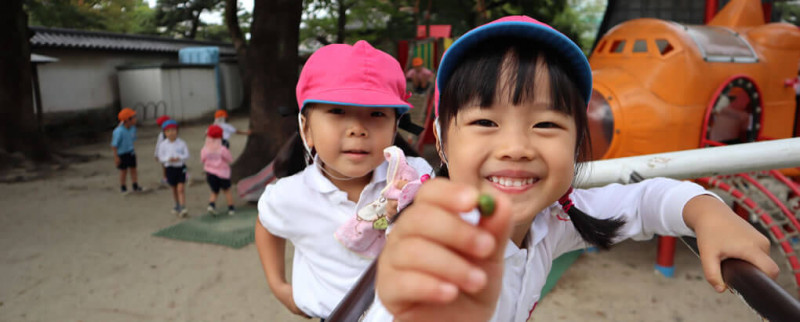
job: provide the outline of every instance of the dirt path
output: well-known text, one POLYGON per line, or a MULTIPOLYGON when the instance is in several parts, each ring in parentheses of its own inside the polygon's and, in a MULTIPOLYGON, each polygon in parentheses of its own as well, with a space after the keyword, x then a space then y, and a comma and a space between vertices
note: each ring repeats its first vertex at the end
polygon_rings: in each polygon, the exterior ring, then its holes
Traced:
MULTIPOLYGON (((118 191, 117 175, 107 142, 70 149, 71 153, 103 155, 99 159, 75 165, 45 180, 0 185, 0 242, 4 250, 0 255, 0 321, 303 321, 288 313, 269 292, 254 245, 235 250, 220 246, 170 240, 151 236, 153 232, 181 221, 169 213, 173 204, 168 190, 164 189, 145 194, 122 196, 118 191)), ((652 274, 655 242, 624 243, 609 253, 584 255, 567 273, 555 290, 541 302, 534 313, 535 320, 652 321, 757 321, 756 317, 732 294, 716 295, 702 278, 697 260, 682 248, 678 255, 678 278, 666 279, 652 274)), ((208 193, 199 159, 205 125, 181 128, 180 137, 188 142, 192 156, 188 163, 194 183, 187 188, 187 203, 192 216, 204 212, 208 193)), ((158 187, 159 167, 152 157, 157 128, 141 126, 136 144, 141 184, 151 189, 158 187)), ((231 141, 233 154, 238 155, 244 146, 245 136, 234 136, 231 141)), ((234 119, 233 125, 246 129, 247 119, 234 119)))

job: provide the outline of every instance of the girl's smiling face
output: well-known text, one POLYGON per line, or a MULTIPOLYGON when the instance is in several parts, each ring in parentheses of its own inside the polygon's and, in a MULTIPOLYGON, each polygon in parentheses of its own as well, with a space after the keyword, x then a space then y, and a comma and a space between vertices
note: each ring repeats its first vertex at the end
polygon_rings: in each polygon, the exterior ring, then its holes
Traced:
POLYGON ((302 129, 307 145, 314 148, 322 161, 322 167, 331 174, 338 177, 360 178, 369 174, 384 161, 383 150, 392 144, 396 129, 396 113, 393 108, 375 108, 326 104, 315 104, 308 112, 302 129))
POLYGON ((475 186, 480 190, 506 194, 512 201, 514 228, 512 239, 520 246, 535 216, 560 198, 568 189, 575 175, 576 148, 578 133, 575 119, 561 108, 556 108, 552 99, 548 67, 541 58, 536 60, 535 85, 531 91, 515 104, 513 98, 516 79, 510 76, 515 68, 508 68, 505 58, 498 76, 498 83, 491 104, 481 106, 481 100, 476 98, 462 105, 455 116, 445 123, 442 151, 452 181, 475 186))

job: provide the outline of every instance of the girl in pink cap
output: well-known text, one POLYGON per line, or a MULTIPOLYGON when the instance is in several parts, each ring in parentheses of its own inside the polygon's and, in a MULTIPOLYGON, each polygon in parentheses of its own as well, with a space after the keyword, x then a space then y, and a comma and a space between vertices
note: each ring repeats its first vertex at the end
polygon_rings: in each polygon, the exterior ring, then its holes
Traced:
POLYGON ((379 300, 368 310, 367 321, 398 319, 412 321, 527 321, 536 305, 554 259, 563 253, 593 245, 603 249, 626 238, 647 239, 655 235, 696 235, 707 280, 719 293, 725 289, 720 272, 720 260, 733 257, 749 261, 772 277, 777 276, 778 268, 769 256, 769 241, 716 197, 696 184, 660 178, 629 185, 613 185, 587 190, 571 188, 576 173, 587 158, 589 143, 586 109, 592 91, 591 70, 582 51, 558 31, 527 16, 506 17, 470 31, 455 42, 444 55, 437 75, 437 148, 444 165, 440 177, 425 184, 395 224, 378 263, 376 289, 379 300), (496 202, 490 216, 480 217, 475 210, 480 193, 490 194, 496 202))
POLYGON ((414 153, 390 146, 403 144, 402 139, 397 140, 397 123, 400 115, 408 110, 406 83, 402 68, 393 57, 372 47, 364 40, 353 45, 335 44, 321 48, 308 59, 300 75, 296 90, 299 109, 299 133, 276 158, 275 171, 281 178, 266 188, 258 203, 260 225, 256 226, 256 243, 268 283, 275 296, 292 312, 299 315, 326 318, 370 264, 385 242, 384 229, 396 211, 399 199, 404 195, 414 195, 405 188, 419 185, 420 177, 433 171, 421 157, 403 157, 414 153), (292 282, 285 279, 285 243, 287 239, 294 245, 292 282))

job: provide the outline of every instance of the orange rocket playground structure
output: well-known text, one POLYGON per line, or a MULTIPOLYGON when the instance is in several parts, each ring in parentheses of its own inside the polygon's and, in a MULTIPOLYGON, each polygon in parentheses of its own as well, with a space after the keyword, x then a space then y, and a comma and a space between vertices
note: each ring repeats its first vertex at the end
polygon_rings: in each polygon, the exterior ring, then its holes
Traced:
MULTIPOLYGON (((732 0, 705 25, 686 25, 664 20, 645 18, 631 20, 615 26, 600 39, 589 60, 593 70, 594 88, 588 111, 594 159, 606 159, 800 136, 800 110, 795 89, 800 65, 800 28, 790 24, 765 22, 760 0, 732 0)), ((716 190, 744 218, 760 226, 780 248, 786 258, 796 285, 800 285, 800 222, 800 188, 795 180, 800 173, 797 168, 774 171, 703 178, 696 181, 716 190)), ((675 239, 671 237, 660 237, 656 268, 667 276, 674 274, 673 259, 675 239)))

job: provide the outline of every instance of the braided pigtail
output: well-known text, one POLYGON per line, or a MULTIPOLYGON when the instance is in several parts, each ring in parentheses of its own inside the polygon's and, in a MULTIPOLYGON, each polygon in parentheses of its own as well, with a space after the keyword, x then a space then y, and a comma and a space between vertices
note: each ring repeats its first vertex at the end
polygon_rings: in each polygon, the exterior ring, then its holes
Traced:
POLYGON ((618 236, 618 230, 625 224, 625 220, 620 218, 599 219, 588 215, 574 206, 572 201, 569 196, 573 190, 571 187, 558 201, 565 213, 569 215, 571 221, 578 232, 585 241, 594 245, 602 249, 608 249, 612 244, 614 238, 618 236))

